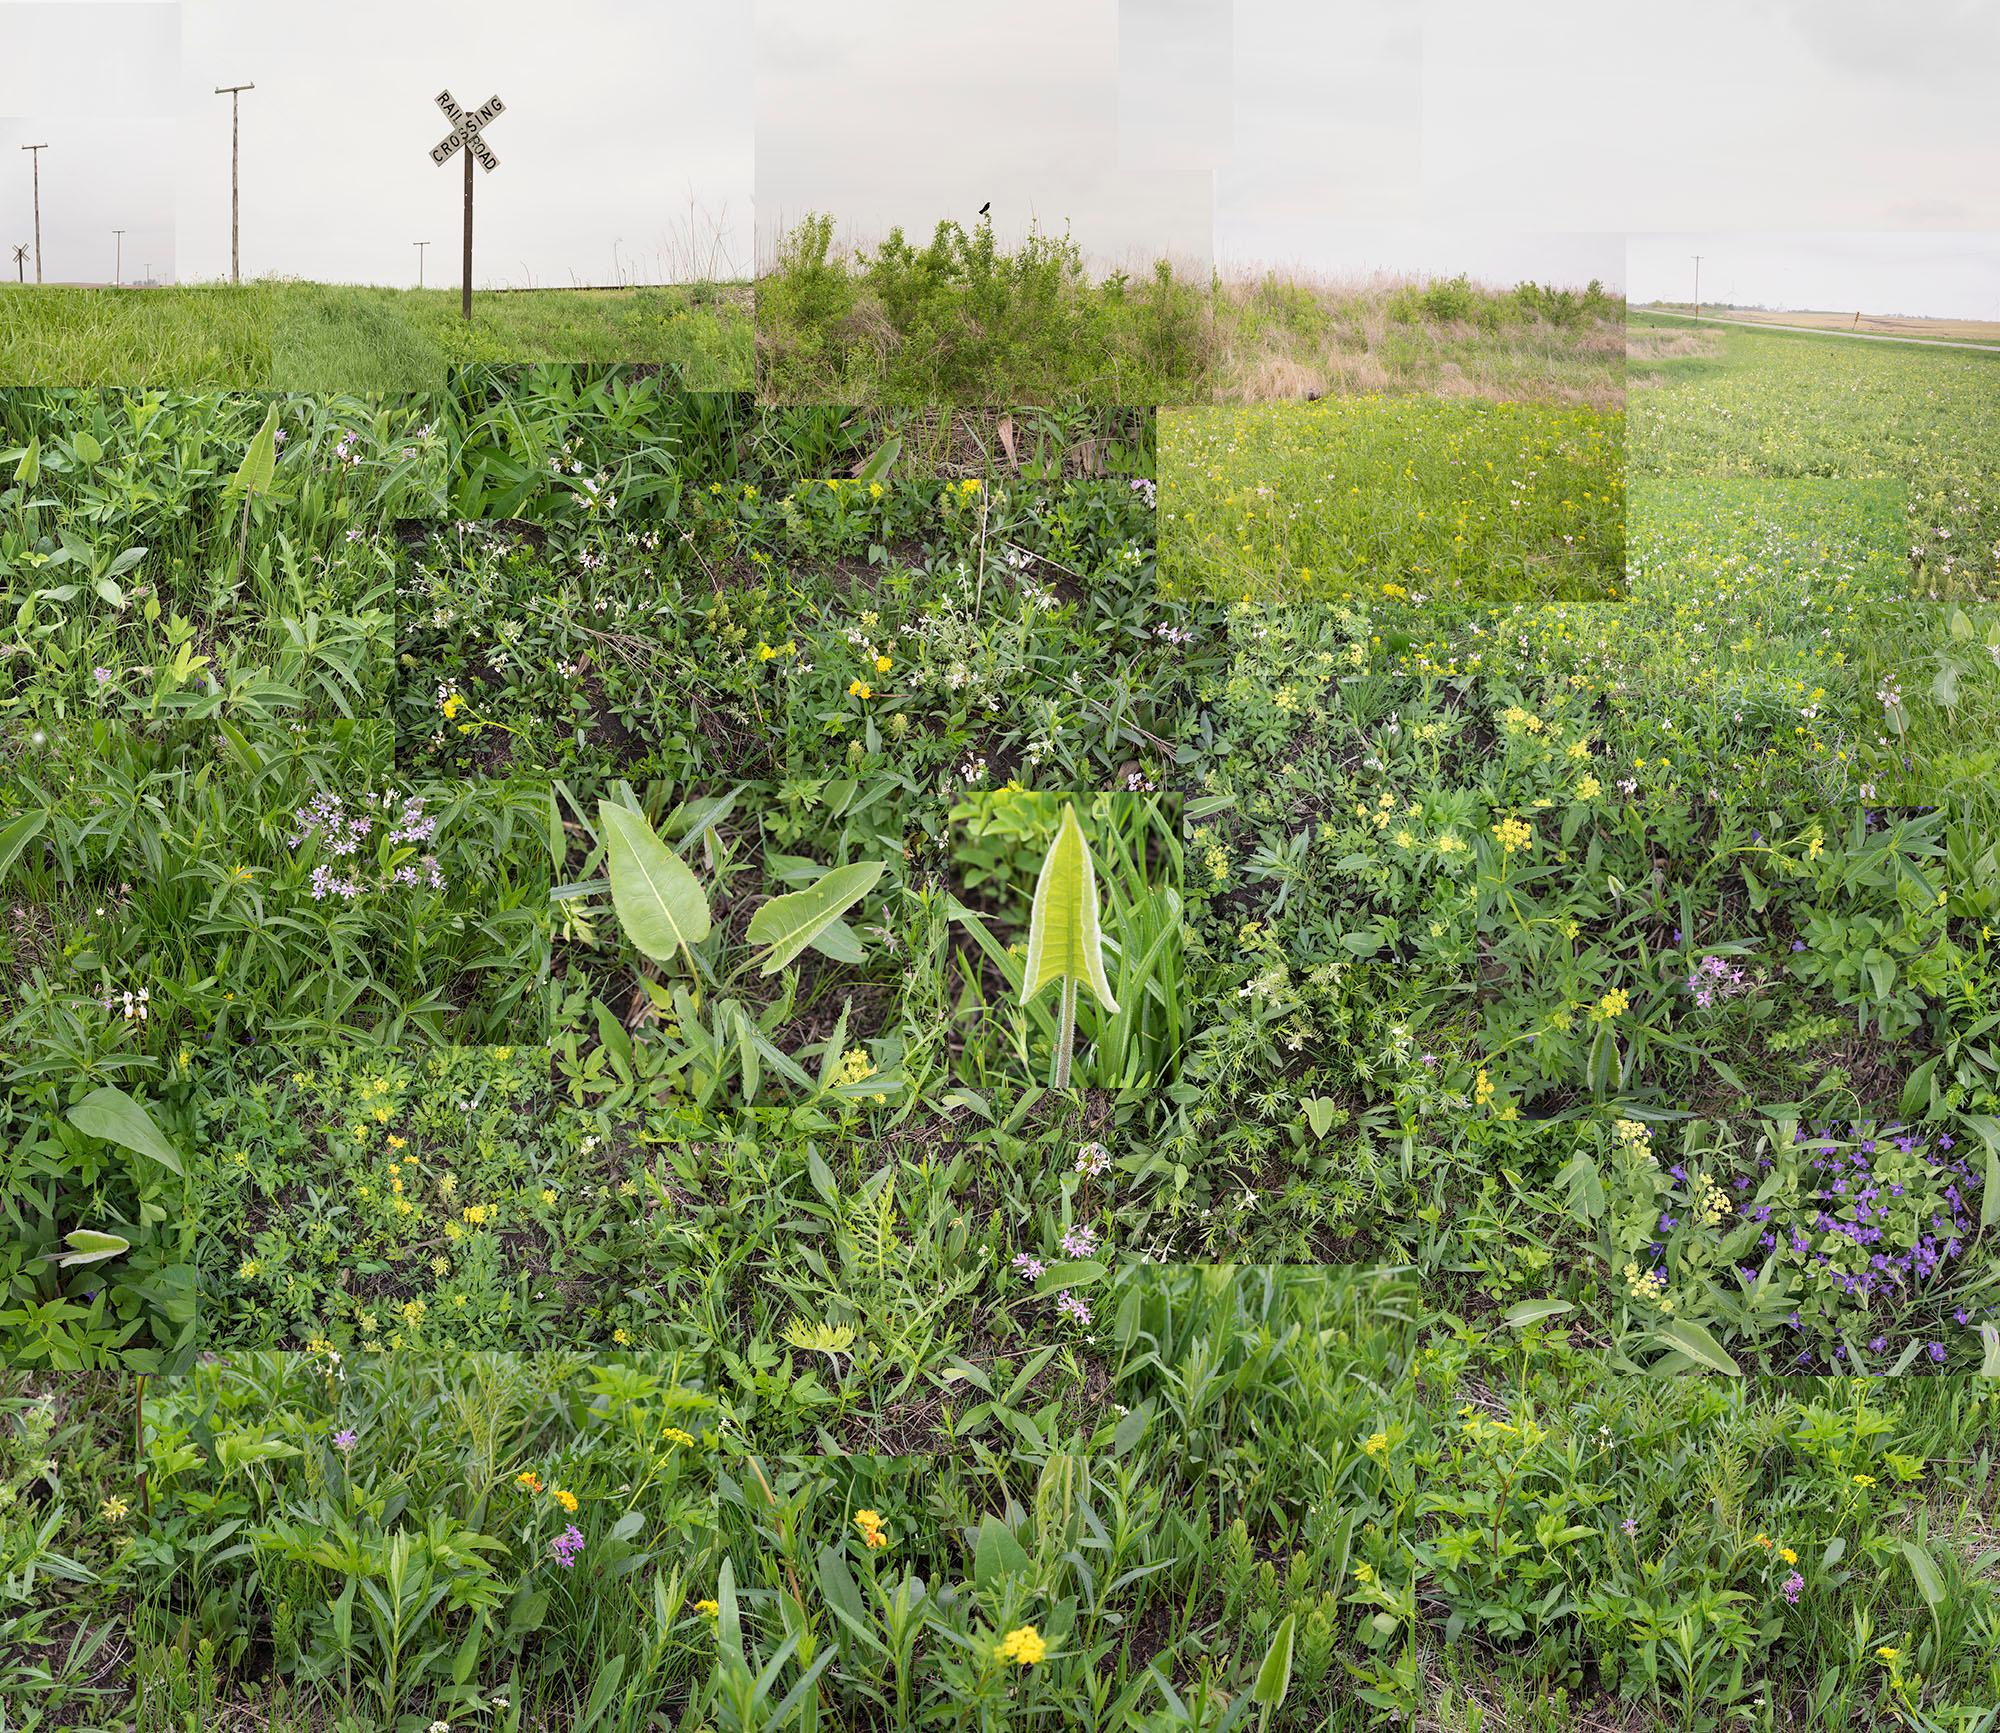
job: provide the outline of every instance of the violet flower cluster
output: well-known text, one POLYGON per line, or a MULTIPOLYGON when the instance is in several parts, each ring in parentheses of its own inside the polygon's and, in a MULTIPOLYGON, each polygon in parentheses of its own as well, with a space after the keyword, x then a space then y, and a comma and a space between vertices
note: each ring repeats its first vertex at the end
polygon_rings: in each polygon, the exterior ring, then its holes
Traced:
POLYGON ((350 803, 341 793, 323 792, 295 811, 286 846, 296 852, 312 842, 324 858, 314 865, 310 878, 310 893, 315 902, 335 898, 349 903, 371 890, 424 886, 442 892, 447 882, 435 853, 423 852, 417 860, 400 862, 372 880, 357 867, 362 847, 377 838, 391 848, 419 847, 435 838, 438 820, 426 811, 424 796, 369 792, 350 803), (344 872, 337 862, 350 863, 344 872))

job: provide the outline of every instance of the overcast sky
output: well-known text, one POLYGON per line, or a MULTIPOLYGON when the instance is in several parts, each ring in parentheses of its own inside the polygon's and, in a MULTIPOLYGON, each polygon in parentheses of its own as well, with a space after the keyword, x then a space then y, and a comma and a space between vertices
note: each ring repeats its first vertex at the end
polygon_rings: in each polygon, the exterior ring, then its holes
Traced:
MULTIPOLYGON (((1195 147, 1159 161, 1121 149, 1121 130, 1155 123, 1161 108, 1121 89, 1119 0, 1015 0, 998 8, 941 5, 929 0, 761 0, 756 8, 757 222, 761 248, 810 210, 831 213, 848 239, 869 243, 897 224, 924 240, 941 217, 974 223, 981 203, 991 201, 996 231, 1013 241, 1033 222, 1059 234, 1066 226, 1082 248, 1099 262, 1139 264, 1163 253, 1201 265, 1211 256, 1212 148, 1195 147)), ((1154 64, 1168 77, 1168 46, 1153 45, 1154 64)), ((1132 12, 1209 10, 1160 2, 1132 12)), ((1197 123, 1214 144, 1213 110, 1197 123)))
POLYGON ((107 277, 112 226, 127 226, 127 262, 171 254, 187 278, 227 273, 229 104, 212 87, 244 80, 243 238, 245 272, 398 283, 414 277, 414 239, 430 240, 429 280, 456 276, 461 177, 427 156, 446 128, 432 98, 445 85, 469 108, 497 92, 508 106, 489 133, 502 167, 477 179, 477 277, 492 284, 595 282, 741 270, 808 209, 832 212, 847 240, 872 241, 898 223, 918 238, 990 200, 1001 236, 1067 228, 1096 263, 1143 264, 1154 257, 1351 276, 1383 271, 1623 285, 1629 233, 1635 270, 1657 236, 1670 293, 1673 247, 1733 256, 1738 298, 1993 315, 1978 249, 1856 240, 1883 233, 2000 232, 2000 126, 1994 122, 2000 6, 1985 0, 1544 0, 1512 9, 1481 0, 1017 0, 1002 8, 897 0, 137 0, 0 0, 0 224, 27 235, 29 162, 14 146, 44 139, 44 249, 50 278, 107 277))
MULTIPOLYGON (((428 152, 450 128, 433 98, 445 87, 468 109, 499 93, 508 109, 487 132, 499 169, 475 177, 475 280, 483 284, 643 281, 748 271, 752 246, 749 0, 418 0, 0 0, 0 116, 23 116, 51 139, 44 161, 44 245, 51 275, 111 275, 96 236, 114 205, 149 238, 175 229, 177 271, 184 280, 228 275, 230 103, 216 85, 255 82, 242 99, 242 241, 244 274, 403 284, 416 280, 415 239, 429 239, 427 281, 457 281, 463 204, 460 162, 435 167, 428 152), (173 123, 138 149, 129 129, 103 127, 107 114, 158 116, 173 123)), ((12 222, 26 180, 10 169, 2 212, 12 222)))
POLYGON ((1729 232, 1632 236, 1628 250, 1629 293, 1634 301, 1690 301, 1694 291, 1694 255, 1700 254, 1703 301, 1794 309, 2000 320, 2000 234, 1928 234, 1904 233, 1755 235, 1729 232))

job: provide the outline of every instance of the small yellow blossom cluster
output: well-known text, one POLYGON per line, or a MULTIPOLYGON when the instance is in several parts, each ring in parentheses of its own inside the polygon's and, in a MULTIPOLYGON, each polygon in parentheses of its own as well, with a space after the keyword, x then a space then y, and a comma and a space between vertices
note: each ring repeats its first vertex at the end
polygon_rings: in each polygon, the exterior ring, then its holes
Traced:
POLYGON ((1718 1225, 1733 1212, 1733 1204, 1724 1189, 1708 1174, 1696 1175, 1694 1186, 1694 1206, 1697 1218, 1702 1225, 1712 1227, 1718 1225))
POLYGON ((1534 839, 1530 826, 1520 819, 1510 817, 1493 826, 1492 833, 1499 841, 1505 856, 1531 847, 1534 839))
POLYGON ((1602 1022, 1614 1019, 1630 1008, 1630 997, 1622 988, 1615 988, 1606 992, 1592 1009, 1592 1015, 1602 1022))
POLYGON ((875 1074, 877 1068, 864 1048, 854 1047, 845 1052, 834 1074, 833 1082, 836 1087, 852 1086, 875 1074))
POLYGON ((1364 803, 1356 803, 1354 810, 1357 817, 1363 824, 1371 824, 1378 831, 1386 828, 1394 812, 1397 803, 1394 794, 1385 792, 1379 796, 1372 808, 1364 803))
POLYGON ((882 1517, 878 1511, 871 1509, 863 1509, 856 1512, 853 1521, 860 1532, 865 1546, 872 1551, 885 1550, 890 1543, 882 1517))
POLYGON ((1650 1149, 1652 1132, 1644 1123, 1630 1118, 1619 1118, 1614 1125, 1614 1141, 1619 1148, 1639 1152, 1650 1149))
POLYGON ((1017 1628, 1007 1633, 998 1646, 997 1654, 1000 1659, 1016 1663, 1024 1667, 1043 1661, 1048 1653, 1046 1642, 1032 1626, 1017 1628))
POLYGON ((1655 1304, 1664 1312, 1673 1311, 1673 1301, 1666 1293, 1667 1279, 1663 1270, 1642 1271, 1637 1263, 1628 1261, 1622 1271, 1628 1296, 1635 1300, 1655 1304))

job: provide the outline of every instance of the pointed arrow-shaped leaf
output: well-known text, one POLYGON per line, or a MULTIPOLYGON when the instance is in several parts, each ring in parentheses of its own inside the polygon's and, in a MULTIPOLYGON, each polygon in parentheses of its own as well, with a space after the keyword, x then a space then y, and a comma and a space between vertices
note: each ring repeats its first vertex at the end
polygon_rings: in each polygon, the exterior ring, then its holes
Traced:
POLYGON ((129 1241, 117 1235, 89 1229, 78 1229, 65 1234, 65 1242, 72 1248, 68 1254, 57 1257, 56 1261, 61 1267, 89 1264, 122 1255, 129 1250, 129 1241))
POLYGON ((265 420, 253 439, 237 472, 228 485, 227 492, 249 494, 269 493, 273 481, 276 457, 276 435, 279 413, 278 405, 274 402, 268 408, 265 420))
POLYGON ((69 1110, 69 1121, 87 1135, 109 1141, 157 1161, 178 1175, 185 1173, 178 1153, 144 1109, 121 1090, 104 1085, 69 1110))
POLYGON ((803 890, 769 899, 754 912, 746 931, 750 942, 771 947, 759 972, 767 976, 777 972, 837 922, 840 916, 871 889, 883 873, 884 864, 878 861, 852 864, 827 871, 803 890))
POLYGON ((1042 865, 1033 900, 1027 958, 1020 997, 1026 1005, 1048 984, 1068 980, 1086 984, 1106 1010, 1115 1014, 1119 1008, 1110 989, 1103 963, 1098 891, 1094 863, 1072 805, 1066 805, 1060 826, 1042 865))

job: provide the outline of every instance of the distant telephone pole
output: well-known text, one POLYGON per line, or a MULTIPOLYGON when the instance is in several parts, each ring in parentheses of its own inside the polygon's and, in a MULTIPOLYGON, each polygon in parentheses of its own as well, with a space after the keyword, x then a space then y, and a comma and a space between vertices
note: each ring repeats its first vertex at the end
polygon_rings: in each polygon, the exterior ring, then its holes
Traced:
POLYGON ((122 237, 125 231, 122 227, 113 231, 116 238, 116 245, 114 283, 114 287, 122 287, 122 237))
POLYGON ((426 241, 416 241, 412 243, 419 250, 419 288, 423 288, 424 280, 424 250, 430 243, 426 241))
POLYGON ((239 100, 241 91, 255 89, 254 82, 236 86, 215 88, 215 94, 230 94, 232 98, 231 207, 232 255, 232 283, 240 282, 239 205, 239 100))
POLYGON ((30 152, 33 165, 34 249, 38 285, 43 283, 43 267, 41 251, 41 236, 39 216, 39 152, 49 147, 45 143, 20 146, 30 152))
POLYGON ((1699 269, 1703 255, 1694 255, 1694 314, 1698 319, 1700 312, 1699 269))

